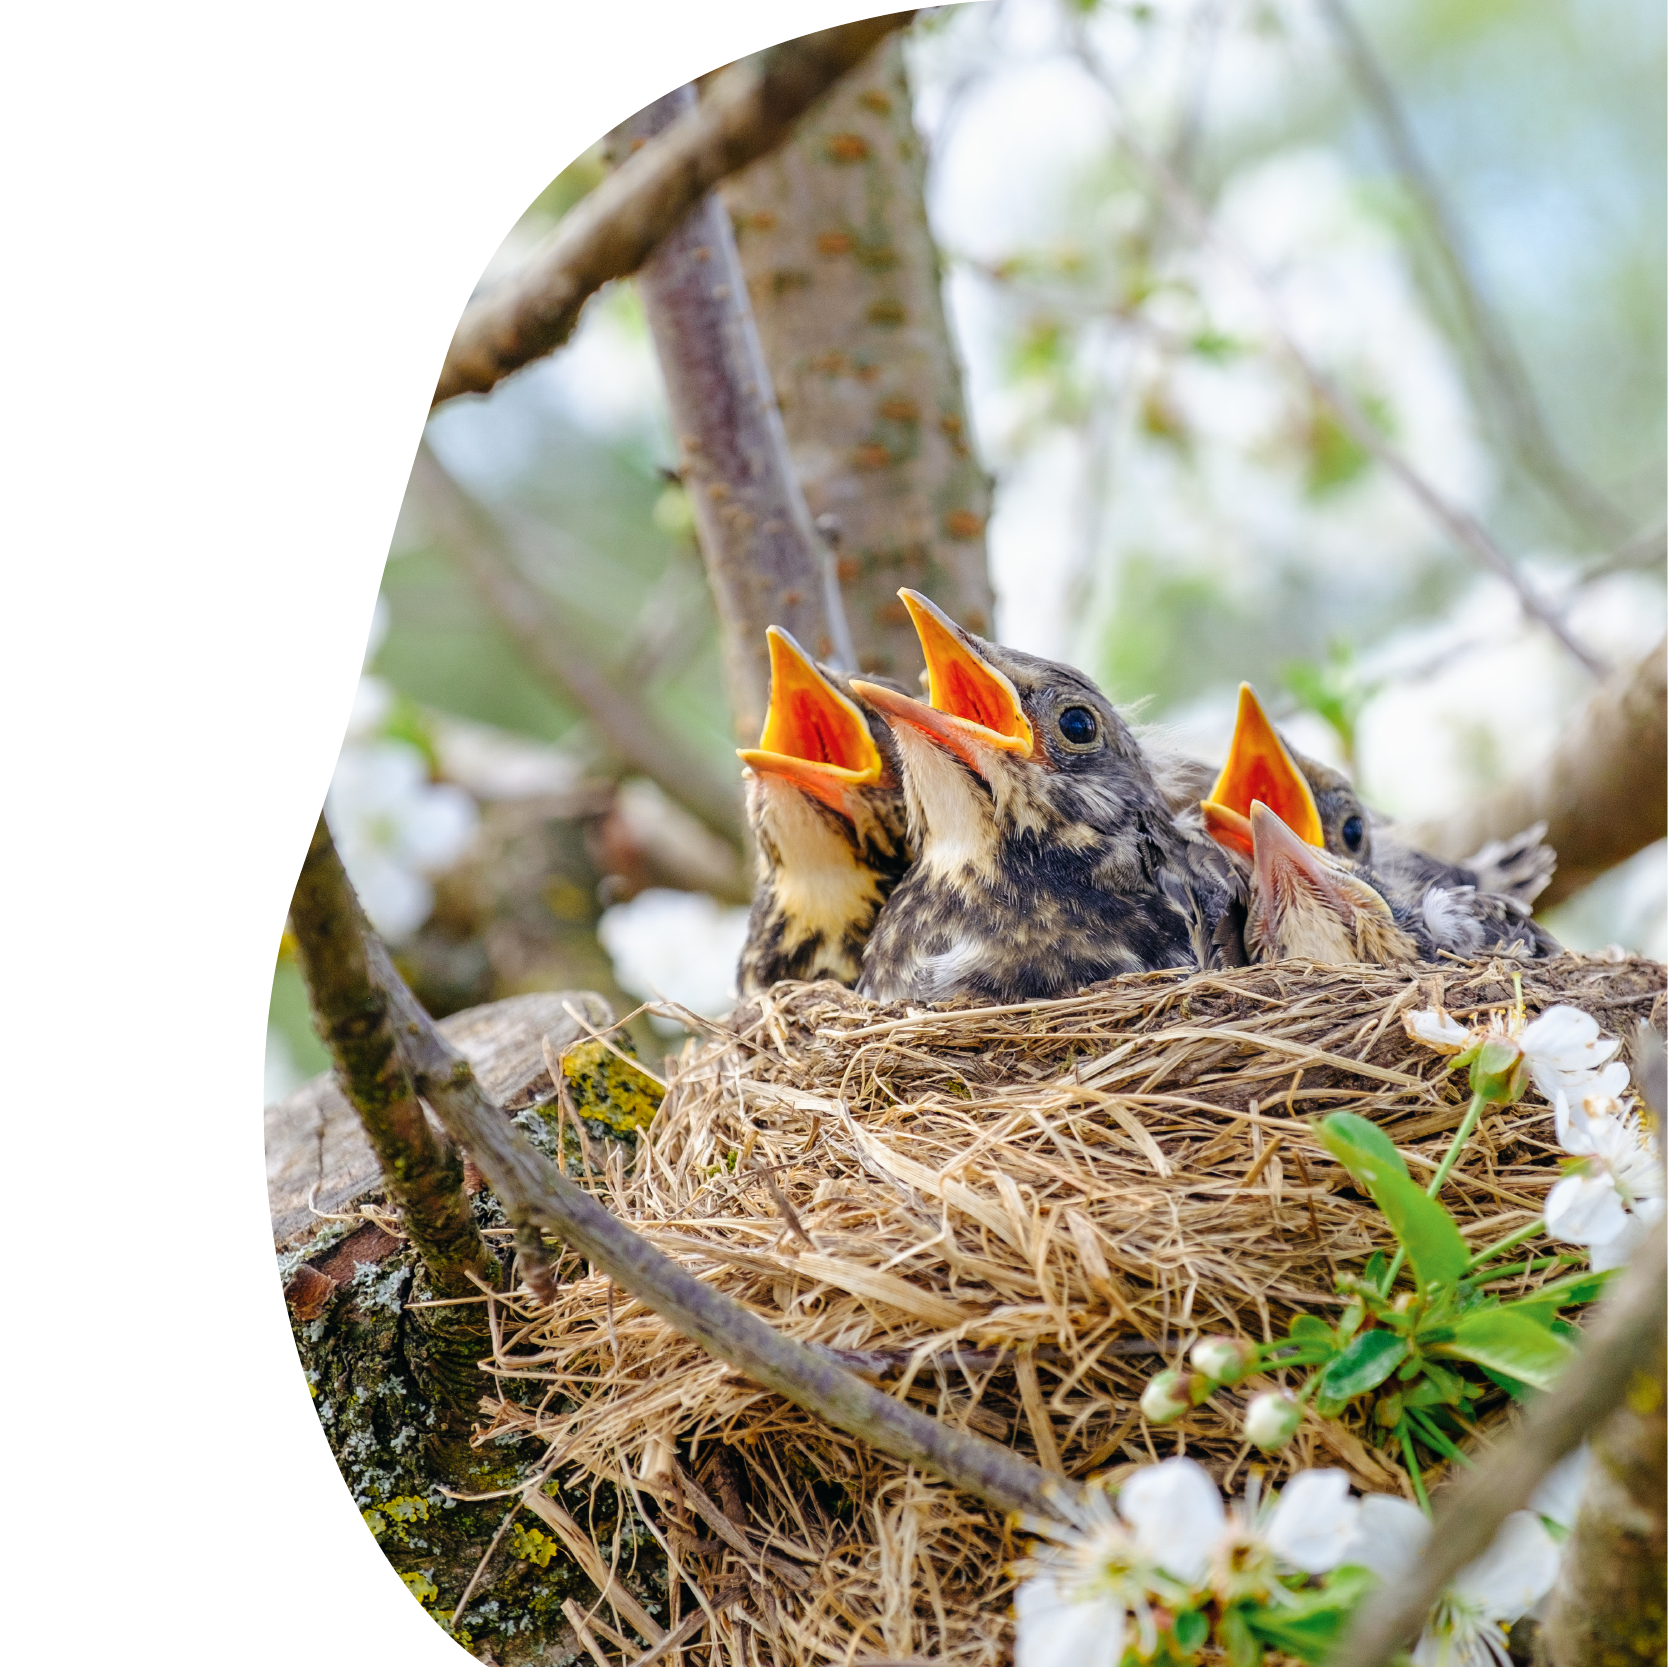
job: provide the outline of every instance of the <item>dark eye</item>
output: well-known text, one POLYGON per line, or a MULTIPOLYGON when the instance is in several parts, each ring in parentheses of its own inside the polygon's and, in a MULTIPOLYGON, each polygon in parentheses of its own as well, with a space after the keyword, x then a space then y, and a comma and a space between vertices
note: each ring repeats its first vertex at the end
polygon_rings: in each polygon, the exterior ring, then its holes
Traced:
POLYGON ((1341 836, 1347 849, 1352 852, 1358 851, 1362 844, 1365 831, 1363 819, 1360 815, 1351 815, 1342 823, 1341 836))
POLYGON ((1098 733, 1098 722, 1092 711, 1083 706, 1073 706, 1065 709, 1060 715, 1058 722, 1059 731, 1066 741, 1074 745, 1086 745, 1094 741, 1098 733))

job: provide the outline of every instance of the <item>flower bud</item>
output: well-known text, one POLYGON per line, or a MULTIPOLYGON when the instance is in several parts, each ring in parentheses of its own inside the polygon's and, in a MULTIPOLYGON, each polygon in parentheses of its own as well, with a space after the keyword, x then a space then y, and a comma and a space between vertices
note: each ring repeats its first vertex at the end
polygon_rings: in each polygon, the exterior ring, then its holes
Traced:
POLYGON ((1263 1451, 1273 1451, 1285 1445, 1296 1432, 1303 1419, 1303 1408, 1285 1391, 1267 1391, 1254 1397, 1247 1406, 1243 1424, 1244 1435, 1249 1442, 1263 1451))
POLYGON ((1140 1408, 1149 1423, 1162 1424, 1173 1421, 1209 1397, 1218 1385, 1200 1374, 1169 1368, 1157 1374, 1149 1382, 1141 1397, 1140 1408))
POLYGON ((1473 1093, 1486 1101, 1510 1105, 1520 1098, 1528 1082, 1528 1062, 1519 1044, 1509 1037, 1494 1031, 1480 1042, 1470 1060, 1469 1082, 1473 1093))
POLYGON ((1213 1336, 1199 1340, 1193 1347, 1190 1354, 1191 1365, 1198 1372, 1217 1383, 1233 1384, 1255 1371, 1259 1363, 1259 1349, 1248 1340, 1226 1336, 1213 1336))

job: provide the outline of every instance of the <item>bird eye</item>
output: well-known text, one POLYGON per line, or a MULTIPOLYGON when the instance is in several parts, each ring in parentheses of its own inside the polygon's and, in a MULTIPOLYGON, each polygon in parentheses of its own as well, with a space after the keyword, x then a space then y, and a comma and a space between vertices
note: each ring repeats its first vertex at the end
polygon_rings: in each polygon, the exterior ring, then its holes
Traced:
POLYGON ((1365 832, 1363 818, 1359 815, 1351 815, 1342 823, 1341 834, 1344 843, 1351 852, 1358 851, 1361 847, 1365 832))
POLYGON ((1092 711, 1083 706, 1073 706, 1065 709, 1060 715, 1058 722, 1059 731, 1066 741, 1074 745, 1086 745, 1094 741, 1098 733, 1098 722, 1092 711))

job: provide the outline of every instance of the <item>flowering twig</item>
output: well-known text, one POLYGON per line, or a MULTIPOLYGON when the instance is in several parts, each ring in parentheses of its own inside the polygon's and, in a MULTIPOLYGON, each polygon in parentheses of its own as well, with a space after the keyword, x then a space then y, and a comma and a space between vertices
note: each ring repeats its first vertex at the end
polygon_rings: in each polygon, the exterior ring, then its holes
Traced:
POLYGON ((1668 1235, 1658 1222, 1589 1332, 1578 1368, 1566 1371, 1552 1390, 1531 1407, 1516 1438, 1500 1443, 1472 1470, 1460 1477, 1439 1501, 1426 1554, 1406 1579, 1368 1598, 1333 1660, 1342 1667, 1383 1667, 1416 1637, 1437 1596, 1456 1572, 1486 1549, 1505 1517, 1524 1506, 1547 1472, 1605 1420, 1622 1400, 1635 1374, 1648 1368, 1663 1345, 1668 1292, 1668 1235))

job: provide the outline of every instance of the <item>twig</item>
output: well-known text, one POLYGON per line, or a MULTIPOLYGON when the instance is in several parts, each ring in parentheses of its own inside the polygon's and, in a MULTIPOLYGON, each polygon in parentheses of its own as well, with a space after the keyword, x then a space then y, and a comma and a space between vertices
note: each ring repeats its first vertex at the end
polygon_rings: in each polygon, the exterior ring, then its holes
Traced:
POLYGON ((1516 1437, 1497 1446, 1475 1469, 1458 1478, 1440 1498, 1426 1554, 1407 1578, 1370 1596, 1332 1659, 1340 1667, 1382 1667, 1415 1639, 1437 1597, 1452 1577, 1487 1548, 1504 1518, 1524 1505, 1549 1470, 1604 1422, 1623 1399, 1636 1373, 1648 1368, 1663 1345, 1668 1296, 1668 1224, 1659 1222, 1635 1255, 1625 1276, 1591 1328, 1578 1364, 1566 1370, 1555 1387, 1530 1408, 1516 1437))
POLYGON ((1125 116, 1121 92, 1079 31, 1077 58, 1109 97, 1118 142, 1204 246, 1213 247, 1254 289, 1262 299, 1273 336, 1316 397, 1331 410, 1356 443, 1366 451, 1419 502, 1433 520, 1512 589, 1524 611, 1543 625, 1592 676, 1603 677, 1608 667, 1573 636, 1560 616, 1536 591, 1485 527, 1471 513, 1447 500, 1387 439, 1356 401, 1314 362, 1288 323, 1271 283, 1244 251, 1222 235, 1195 194, 1137 138, 1125 116))
POLYGON ((588 297, 609 280, 630 275, 714 184, 779 143, 805 109, 889 33, 907 23, 912 11, 854 22, 783 43, 742 62, 717 82, 706 99, 658 143, 646 146, 573 208, 518 269, 468 306, 452 340, 434 397, 435 405, 462 393, 487 391, 506 375, 559 346, 571 332, 588 297))
POLYGON ((1570 464, 1552 437, 1522 360, 1496 313, 1485 298, 1466 253, 1464 239, 1437 180, 1423 159, 1394 89, 1369 40, 1343 0, 1320 0, 1320 8, 1335 34, 1342 57, 1382 135, 1386 150, 1426 221, 1460 315, 1475 344, 1487 379, 1493 385, 1513 449, 1528 476, 1548 488, 1573 519, 1591 524, 1613 541, 1626 531, 1625 515, 1570 464))
POLYGON ((577 632, 522 574, 507 535, 491 514, 458 483, 425 440, 419 445, 410 484, 437 539, 455 558, 491 610, 513 638, 533 670, 552 688, 578 705, 605 746, 620 762, 649 776, 671 798, 734 845, 745 837, 738 787, 705 764, 698 749, 673 735, 636 692, 605 671, 593 658, 577 632))
POLYGON ((467 1147, 515 1227, 529 1221, 562 1236, 572 1248, 687 1337, 760 1384, 902 1462, 927 1468, 997 1509, 1056 1519, 1070 1518, 1079 1490, 992 1441, 954 1429, 901 1404, 836 1364, 778 1332, 729 1297, 671 1261, 560 1172, 480 1089, 466 1059, 446 1040, 403 981, 380 941, 369 931, 321 819, 318 837, 330 860, 315 860, 315 913, 340 937, 358 939, 357 953, 385 994, 401 1054, 417 1089, 458 1142, 467 1147))
POLYGON ((332 1057, 340 1087, 359 1118, 383 1174, 389 1196, 401 1212, 403 1230, 414 1245, 436 1291, 443 1297, 472 1295, 476 1278, 496 1284, 502 1270, 480 1234, 464 1191, 462 1167, 456 1152, 442 1147, 427 1122, 397 1050, 386 999, 367 968, 366 927, 321 814, 292 899, 290 914, 298 955, 318 1029, 332 1057))
POLYGON ((573 1629, 576 1637, 598 1667, 613 1667, 591 1632, 586 1618, 572 1598, 563 1599, 561 1607, 564 1615, 573 1629))

